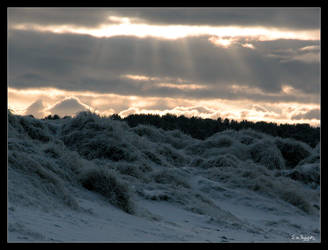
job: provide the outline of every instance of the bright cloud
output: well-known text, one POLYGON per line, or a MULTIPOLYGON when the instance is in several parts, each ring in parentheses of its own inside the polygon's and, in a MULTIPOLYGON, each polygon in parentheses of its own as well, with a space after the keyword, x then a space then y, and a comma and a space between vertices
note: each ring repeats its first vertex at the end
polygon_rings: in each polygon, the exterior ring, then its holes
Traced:
POLYGON ((130 79, 136 81, 140 81, 151 82, 152 86, 153 86, 176 89, 185 90, 207 89, 208 87, 203 85, 191 83, 187 81, 180 78, 175 78, 177 79, 165 77, 164 78, 156 77, 152 77, 144 75, 142 75, 126 74, 121 76, 121 77, 130 79), (162 82, 164 81, 169 81, 167 82, 162 82))
POLYGON ((49 112, 53 114, 56 114, 62 117, 65 116, 70 115, 74 115, 79 112, 82 111, 86 111, 88 110, 93 111, 93 109, 87 105, 83 103, 76 97, 72 96, 73 97, 64 98, 66 99, 61 100, 53 105, 49 108, 48 109, 49 112))
POLYGON ((312 46, 307 46, 300 49, 302 51, 307 51, 320 50, 320 46, 314 45, 312 46))
MULTIPOLYGON (((102 115, 110 115, 116 113, 123 117, 133 114, 142 113, 147 113, 163 115, 168 113, 190 117, 194 116, 204 118, 217 119, 218 117, 239 120, 246 119, 252 121, 266 121, 270 122, 274 119, 276 123, 309 123, 314 126, 320 125, 320 121, 313 114, 320 109, 320 105, 312 104, 286 103, 273 103, 259 102, 255 105, 246 100, 229 100, 219 99, 197 100, 178 98, 170 98, 131 96, 125 96, 113 94, 104 94, 89 92, 67 91, 55 89, 30 89, 22 91, 12 88, 8 88, 8 103, 9 107, 17 107, 16 100, 25 103, 25 109, 20 112, 16 112, 22 114, 31 114, 36 117, 40 117, 52 114, 57 114, 61 116, 72 115, 79 111, 90 110, 102 115), (54 93, 50 99, 48 93, 52 91, 54 93), (31 102, 31 96, 38 101, 31 102), (310 110, 315 110, 311 114, 310 110)), ((283 91, 291 91, 286 86, 283 91)))
POLYGON ((227 48, 231 46, 234 42, 235 40, 230 38, 226 38, 214 37, 210 37, 208 40, 215 45, 220 47, 227 48))
POLYGON ((159 83, 158 86, 162 87, 173 88, 185 90, 192 90, 201 89, 205 89, 208 87, 206 86, 195 84, 181 84, 165 83, 159 83))
POLYGON ((244 43, 246 44, 241 44, 241 46, 247 48, 251 49, 255 49, 254 45, 249 43, 244 43))
POLYGON ((44 25, 29 23, 14 24, 10 28, 18 30, 33 30, 41 32, 66 33, 80 34, 89 35, 100 38, 107 38, 117 36, 135 36, 140 38, 151 37, 166 39, 179 39, 192 36, 210 36, 216 38, 211 38, 212 42, 226 46, 231 43, 231 39, 236 38, 250 38, 255 40, 266 41, 280 39, 320 40, 320 30, 282 30, 277 28, 257 26, 259 27, 231 26, 219 26, 197 25, 157 25, 145 23, 135 23, 128 17, 120 17, 110 16, 109 19, 116 22, 113 24, 102 24, 97 27, 87 27, 68 25, 44 25))

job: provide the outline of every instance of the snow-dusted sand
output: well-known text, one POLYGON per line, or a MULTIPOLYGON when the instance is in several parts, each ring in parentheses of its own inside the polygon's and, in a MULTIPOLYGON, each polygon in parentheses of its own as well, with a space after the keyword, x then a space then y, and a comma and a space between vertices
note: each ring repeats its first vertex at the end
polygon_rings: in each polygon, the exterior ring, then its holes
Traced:
POLYGON ((75 118, 52 120, 38 120, 33 118, 8 115, 8 242, 320 242, 320 146, 313 148, 299 141, 273 137, 250 130, 220 132, 203 141, 192 138, 178 131, 164 131, 153 127, 141 126, 130 128, 125 123, 87 113, 81 113, 75 118))

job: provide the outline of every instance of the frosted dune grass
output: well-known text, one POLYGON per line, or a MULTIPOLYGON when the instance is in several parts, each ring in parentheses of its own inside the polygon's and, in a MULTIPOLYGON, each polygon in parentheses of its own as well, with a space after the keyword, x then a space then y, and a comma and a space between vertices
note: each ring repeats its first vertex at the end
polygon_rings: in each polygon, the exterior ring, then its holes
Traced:
MULTIPOLYGON (((299 141, 274 137, 248 129, 238 131, 228 130, 217 133, 204 140, 195 139, 177 130, 167 131, 150 126, 140 125, 131 129, 125 122, 114 120, 88 112, 81 112, 76 117, 56 120, 38 120, 30 117, 8 114, 8 202, 12 208, 25 207, 44 211, 50 214, 59 211, 78 211, 79 215, 88 214, 93 208, 85 209, 85 199, 96 207, 102 202, 99 197, 103 197, 110 212, 113 206, 126 214, 152 221, 160 221, 168 218, 165 209, 156 215, 152 206, 162 206, 166 204, 191 214, 204 218, 203 223, 228 230, 232 230, 238 235, 249 234, 256 235, 258 241, 269 239, 268 234, 286 241, 291 240, 287 232, 292 232, 292 223, 287 224, 286 229, 277 227, 277 223, 271 223, 268 229, 262 218, 255 220, 243 213, 243 209, 260 209, 271 220, 280 221, 283 215, 292 218, 297 215, 313 223, 299 221, 298 231, 310 230, 319 238, 320 180, 320 144, 313 148, 299 141)), ((19 235, 20 230, 16 220, 15 209, 11 209, 8 220, 8 231, 19 235)), ((30 229, 29 240, 47 239, 47 234, 30 229)), ((193 235, 195 241, 209 237, 207 232, 198 237, 193 235)), ((163 240, 168 239, 163 230, 163 235, 158 237, 163 240)), ((180 222, 179 228, 184 228, 184 222, 180 222)), ((28 230, 26 224, 22 233, 28 230)))

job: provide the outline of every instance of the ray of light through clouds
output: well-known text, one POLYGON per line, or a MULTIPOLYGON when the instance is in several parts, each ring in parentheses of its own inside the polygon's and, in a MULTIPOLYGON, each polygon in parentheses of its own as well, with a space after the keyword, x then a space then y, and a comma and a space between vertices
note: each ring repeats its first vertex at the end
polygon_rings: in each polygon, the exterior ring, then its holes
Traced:
POLYGON ((320 125, 320 8, 138 8, 8 8, 8 107, 20 114, 32 114, 38 118, 49 114, 72 115, 81 110, 90 110, 103 115, 119 114, 123 116, 135 113, 173 114, 217 119, 218 117, 238 120, 269 121, 280 123, 309 123, 313 125, 320 125))

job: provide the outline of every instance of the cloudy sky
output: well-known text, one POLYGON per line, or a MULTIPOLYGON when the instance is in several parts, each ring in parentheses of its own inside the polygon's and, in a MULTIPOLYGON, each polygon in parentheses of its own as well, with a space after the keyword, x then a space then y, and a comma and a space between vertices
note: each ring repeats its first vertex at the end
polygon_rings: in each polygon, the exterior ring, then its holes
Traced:
POLYGON ((313 125, 320 125, 320 82, 321 78, 320 65, 320 8, 203 8, 8 8, 8 107, 18 114, 32 114, 38 118, 49 114, 72 115, 80 110, 89 109, 102 115, 117 113, 124 116, 134 113, 155 113, 160 114, 171 113, 188 116, 198 116, 215 119, 219 117, 238 120, 269 121, 280 123, 309 123, 313 125))

